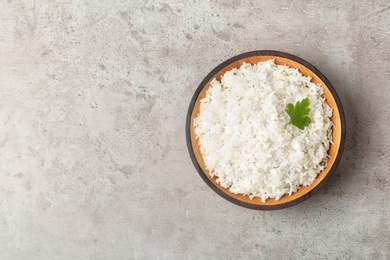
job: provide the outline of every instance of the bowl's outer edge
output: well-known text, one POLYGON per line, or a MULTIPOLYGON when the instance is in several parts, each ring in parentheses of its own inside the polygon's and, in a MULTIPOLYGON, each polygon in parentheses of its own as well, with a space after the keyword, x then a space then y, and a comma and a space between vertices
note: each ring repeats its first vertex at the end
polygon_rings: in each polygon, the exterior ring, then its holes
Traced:
POLYGON ((321 189, 326 182, 335 171, 341 159, 344 148, 346 133, 346 123, 344 111, 339 97, 333 86, 330 82, 318 69, 308 62, 294 55, 280 51, 270 50, 260 50, 256 51, 252 51, 240 54, 229 59, 223 62, 212 70, 202 81, 197 88, 191 100, 187 114, 185 131, 188 150, 193 164, 201 177, 211 189, 225 199, 235 204, 246 208, 258 210, 275 210, 290 207, 300 203, 309 198, 320 189, 321 189), (209 80, 219 71, 228 65, 238 60, 254 56, 263 56, 261 55, 277 56, 290 59, 303 65, 311 70, 325 83, 335 100, 340 114, 341 130, 340 144, 335 161, 328 173, 321 182, 308 193, 292 201, 276 205, 257 205, 244 202, 231 197, 220 190, 208 179, 198 163, 193 152, 190 134, 191 124, 191 117, 194 105, 200 93, 209 80))

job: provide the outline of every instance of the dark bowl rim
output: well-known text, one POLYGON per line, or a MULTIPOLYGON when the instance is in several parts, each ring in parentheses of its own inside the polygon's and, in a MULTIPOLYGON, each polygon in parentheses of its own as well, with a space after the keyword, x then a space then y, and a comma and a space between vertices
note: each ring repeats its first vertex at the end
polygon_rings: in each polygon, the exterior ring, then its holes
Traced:
POLYGON ((346 133, 346 122, 343 108, 339 96, 331 83, 318 69, 308 62, 294 55, 280 51, 270 50, 257 50, 243 53, 228 59, 213 69, 202 81, 197 88, 191 100, 187 114, 185 131, 186 135, 187 147, 193 164, 201 177, 212 190, 225 199, 237 205, 247 208, 257 210, 274 210, 287 208, 298 204, 313 196, 317 191, 321 189, 326 182, 335 171, 341 159, 344 148, 346 133), (211 182, 201 168, 196 158, 192 147, 191 136, 191 116, 196 101, 200 93, 210 79, 214 77, 218 72, 230 64, 242 59, 251 57, 253 56, 276 56, 286 58, 302 64, 316 74, 325 84, 331 93, 336 102, 337 107, 339 111, 341 124, 341 136, 339 149, 338 149, 336 158, 330 170, 321 182, 309 192, 302 196, 294 200, 285 203, 274 205, 258 205, 244 202, 230 196, 219 189, 211 182))

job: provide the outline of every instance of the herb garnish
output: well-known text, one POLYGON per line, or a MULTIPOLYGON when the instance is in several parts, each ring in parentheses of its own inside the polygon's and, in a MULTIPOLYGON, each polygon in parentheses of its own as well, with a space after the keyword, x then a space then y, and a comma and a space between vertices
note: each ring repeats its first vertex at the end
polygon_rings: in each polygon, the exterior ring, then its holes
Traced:
POLYGON ((288 104, 285 110, 288 115, 289 115, 290 119, 290 120, 287 125, 292 124, 302 130, 310 124, 311 120, 308 115, 309 115, 310 109, 309 107, 310 103, 309 98, 302 99, 304 100, 298 101, 295 105, 295 106, 291 103, 288 104))

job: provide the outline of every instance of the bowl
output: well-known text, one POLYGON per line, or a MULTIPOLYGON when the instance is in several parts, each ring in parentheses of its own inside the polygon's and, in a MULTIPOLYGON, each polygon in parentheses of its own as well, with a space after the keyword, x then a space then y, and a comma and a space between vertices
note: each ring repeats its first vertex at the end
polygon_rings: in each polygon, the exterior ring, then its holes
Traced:
POLYGON ((205 77, 196 90, 192 98, 188 111, 186 121, 186 134, 187 144, 190 156, 194 165, 202 179, 206 182, 211 189, 224 198, 233 203, 247 208, 259 210, 273 210, 285 208, 295 205, 307 199, 320 189, 334 172, 341 158, 343 150, 346 133, 346 127, 345 118, 341 102, 334 88, 327 78, 317 69, 312 65, 306 61, 296 56, 284 52, 267 50, 261 50, 244 53, 227 60, 215 68, 205 77), (288 65, 289 67, 296 68, 305 76, 310 76, 313 82, 321 85, 324 90, 323 96, 328 104, 333 110, 332 120, 334 125, 333 132, 333 142, 328 151, 329 158, 327 167, 319 173, 313 183, 308 186, 301 186, 298 191, 290 195, 285 195, 278 200, 269 198, 264 202, 259 198, 250 199, 248 195, 235 194, 224 188, 216 182, 217 177, 210 177, 206 168, 199 148, 199 144, 194 132, 193 121, 198 115, 200 110, 200 100, 205 97, 207 89, 210 87, 210 83, 215 77, 218 81, 224 73, 234 68, 239 68, 244 62, 252 64, 269 60, 274 58, 276 65, 288 65))

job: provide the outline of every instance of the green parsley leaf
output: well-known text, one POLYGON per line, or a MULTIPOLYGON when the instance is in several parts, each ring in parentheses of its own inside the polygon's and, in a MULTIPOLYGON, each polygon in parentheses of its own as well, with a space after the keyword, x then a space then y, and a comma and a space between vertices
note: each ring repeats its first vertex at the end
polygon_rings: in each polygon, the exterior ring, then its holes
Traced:
POLYGON ((290 103, 287 106, 285 110, 288 115, 290 116, 290 120, 287 125, 292 124, 302 130, 310 124, 311 120, 308 116, 310 109, 309 107, 310 103, 309 98, 306 98, 300 101, 299 101, 294 105, 290 103))

